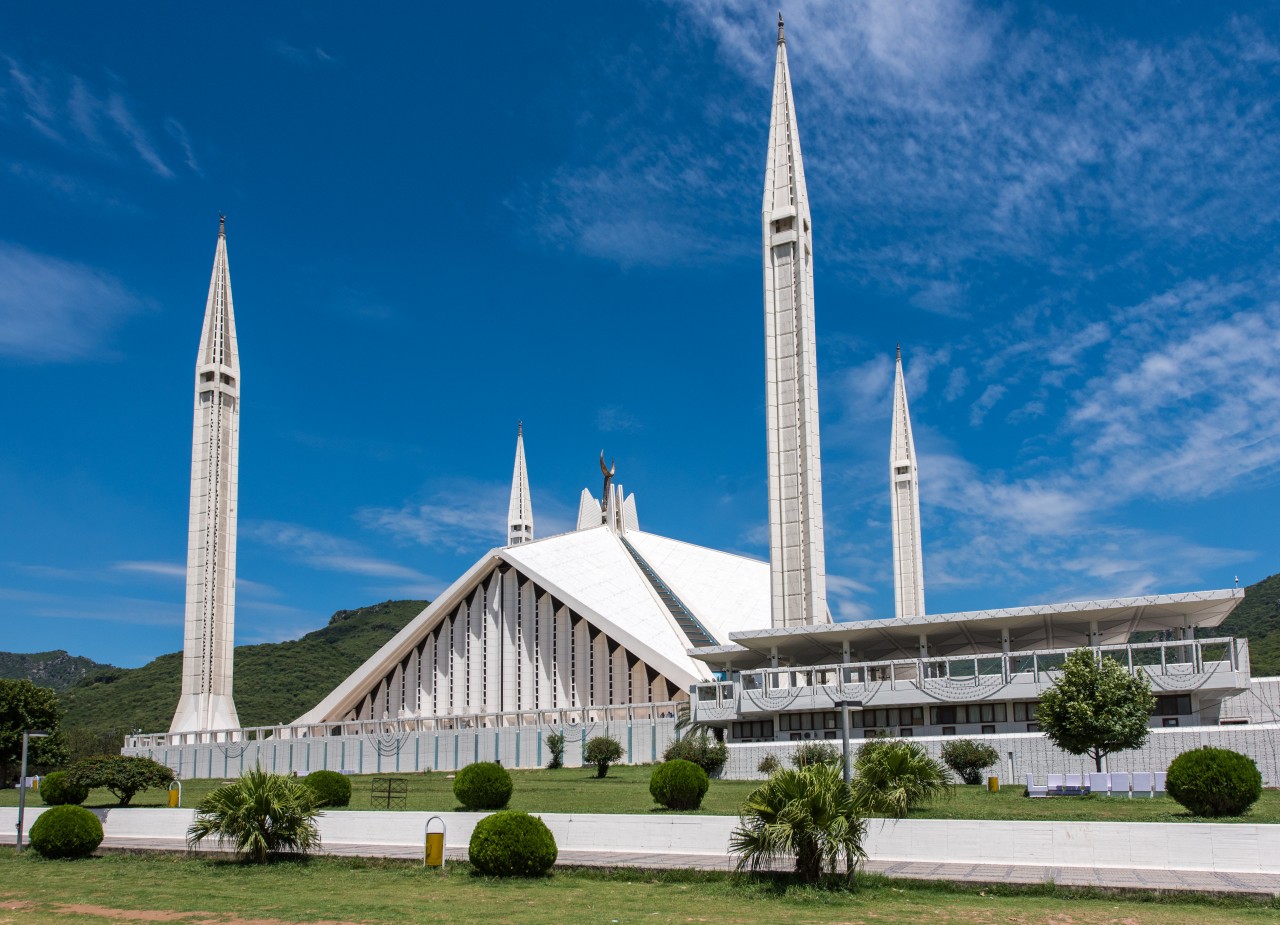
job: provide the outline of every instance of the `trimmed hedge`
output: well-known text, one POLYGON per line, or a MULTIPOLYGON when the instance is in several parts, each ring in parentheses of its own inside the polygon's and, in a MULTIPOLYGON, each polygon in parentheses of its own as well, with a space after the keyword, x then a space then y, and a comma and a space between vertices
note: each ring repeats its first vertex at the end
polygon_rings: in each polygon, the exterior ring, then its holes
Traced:
POLYGON ((1194 815, 1209 817, 1242 815, 1262 794, 1262 777, 1254 761, 1247 756, 1231 750, 1205 746, 1178 755, 1169 766, 1166 783, 1168 794, 1194 815))
POLYGON ((44 811, 30 829, 30 846, 44 857, 51 859, 77 859, 91 856, 103 839, 102 824, 92 812, 76 805, 59 805, 44 811))
POLYGON ((49 806, 70 805, 80 805, 86 800, 89 792, 88 788, 71 780, 65 771, 56 771, 41 777, 38 793, 45 804, 49 806))
POLYGON ((651 775, 649 790, 654 800, 670 809, 683 810, 698 809, 709 787, 709 779, 705 770, 693 762, 681 759, 672 759, 656 766, 651 775))
POLYGON ((595 765, 597 778, 604 778, 611 764, 622 759, 624 752, 620 742, 609 735, 595 737, 587 741, 583 751, 582 761, 584 765, 595 765))
POLYGON ((513 783, 510 775, 505 768, 495 762, 479 762, 467 766, 458 771, 453 786, 453 793, 460 804, 469 810, 495 810, 504 808, 508 803, 513 791, 513 783))
POLYGON ((319 770, 309 773, 302 782, 316 794, 318 806, 348 806, 352 793, 352 785, 347 777, 335 771, 327 770, 319 770))
POLYGON ((480 873, 497 877, 519 876, 532 877, 545 875, 554 863, 559 852, 553 835, 540 818, 516 811, 501 811, 486 817, 477 824, 469 843, 469 861, 480 873))
POLYGON ((671 743, 663 754, 664 762, 680 759, 696 764, 710 776, 715 776, 721 771, 728 758, 727 745, 708 734, 693 733, 671 743))

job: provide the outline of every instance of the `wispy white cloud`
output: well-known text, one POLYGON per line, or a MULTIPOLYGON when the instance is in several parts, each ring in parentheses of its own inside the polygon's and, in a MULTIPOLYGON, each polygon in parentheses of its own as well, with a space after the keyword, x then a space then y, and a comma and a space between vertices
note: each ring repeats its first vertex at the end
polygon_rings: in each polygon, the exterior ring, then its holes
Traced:
POLYGON ((146 307, 146 303, 111 275, 87 266, 34 252, 0 240, 0 355, 32 362, 66 362, 104 353, 111 333, 123 321, 146 307))
POLYGON ((298 47, 282 39, 273 43, 271 47, 274 53, 295 66, 303 68, 321 65, 328 65, 335 62, 335 58, 318 45, 307 48, 298 47))
POLYGON ((176 176, 168 157, 177 155, 194 174, 201 174, 192 143, 181 123, 171 117, 163 120, 164 133, 157 133, 138 112, 136 103, 128 99, 121 89, 97 89, 85 78, 48 65, 35 69, 17 58, 7 57, 7 81, 0 83, 0 118, 16 116, 44 137, 62 146, 111 161, 140 162, 159 177, 170 179, 176 176), (163 152, 157 140, 167 135, 176 152, 163 152))
POLYGON ((155 561, 122 561, 116 563, 112 566, 115 570, 153 575, 170 578, 185 578, 187 571, 186 566, 179 563, 155 561))
POLYGON ((326 532, 296 524, 274 521, 260 521, 246 524, 241 532, 246 537, 289 552, 299 561, 314 569, 381 579, 387 579, 424 586, 437 586, 438 580, 414 568, 383 558, 371 555, 358 543, 326 532))

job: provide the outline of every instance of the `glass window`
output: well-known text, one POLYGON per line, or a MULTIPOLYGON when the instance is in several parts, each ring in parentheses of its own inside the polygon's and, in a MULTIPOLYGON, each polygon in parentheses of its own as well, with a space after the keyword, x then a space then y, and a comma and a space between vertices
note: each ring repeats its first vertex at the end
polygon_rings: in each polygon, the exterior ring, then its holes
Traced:
POLYGON ((942 735, 947 736, 952 736, 956 735, 956 730, 954 726, 944 726, 942 729, 942 735))
POLYGON ((982 725, 981 730, 982 734, 996 734, 996 729, 995 725, 982 725))

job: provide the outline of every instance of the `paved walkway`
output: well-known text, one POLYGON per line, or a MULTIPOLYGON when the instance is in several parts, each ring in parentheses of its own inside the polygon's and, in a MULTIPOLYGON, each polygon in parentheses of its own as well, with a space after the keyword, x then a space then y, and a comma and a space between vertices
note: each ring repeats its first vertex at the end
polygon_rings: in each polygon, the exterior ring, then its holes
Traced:
MULTIPOLYGON (((999 884, 1038 884, 1051 881, 1060 886, 1078 886, 1125 890, 1186 891, 1275 897, 1280 896, 1280 875, 1271 874, 1155 869, 909 862, 872 860, 864 865, 868 871, 899 878, 999 884)), ((654 869, 732 870, 733 861, 726 855, 560 850, 557 865, 654 869)), ((422 859, 421 848, 383 844, 327 843, 322 850, 327 855, 422 859)), ((102 847, 135 850, 185 851, 187 845, 180 839, 107 837, 102 847)), ((466 850, 452 847, 446 852, 448 860, 466 860, 466 850)), ((0 834, 0 844, 14 844, 14 834, 0 834)), ((216 845, 211 843, 200 850, 217 851, 216 845)))

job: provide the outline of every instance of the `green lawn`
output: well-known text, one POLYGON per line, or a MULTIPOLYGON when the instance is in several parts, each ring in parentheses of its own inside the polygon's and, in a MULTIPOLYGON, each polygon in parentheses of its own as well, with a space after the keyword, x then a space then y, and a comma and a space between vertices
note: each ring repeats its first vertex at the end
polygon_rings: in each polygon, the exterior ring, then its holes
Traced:
POLYGON ((444 876, 406 862, 327 858, 254 867, 233 862, 165 854, 113 854, 78 862, 52 862, 0 848, 0 925, 104 925, 125 922, 233 923, 240 925, 445 922, 472 925, 567 923, 710 923, 736 925, 874 922, 878 925, 968 925, 991 922, 1043 925, 1210 925, 1280 921, 1280 904, 1177 896, 1119 896, 1055 888, 963 887, 863 877, 856 892, 814 890, 771 879, 738 879, 724 873, 562 870, 544 879, 496 881, 473 876, 464 865, 453 865, 444 876))
MULTIPOLYGON (((1093 797, 1024 798, 1022 786, 1008 787, 992 795, 982 786, 957 786, 952 799, 912 814, 914 818, 1164 822, 1197 821, 1170 798, 1128 800, 1093 797)), ((628 813, 668 812, 655 807, 647 789, 651 766, 626 766, 613 768, 604 780, 595 779, 593 769, 513 770, 515 790, 509 807, 529 812, 628 813)), ((452 795, 452 780, 442 773, 400 775, 410 783, 405 809, 419 811, 449 811, 461 809, 452 795)), ((734 815, 756 781, 713 781, 700 814, 734 815)), ((1280 824, 1280 790, 1269 789, 1244 817, 1214 821, 1280 824)), ((370 810, 371 775, 352 777, 353 795, 349 810, 370 810)), ((193 806, 221 781, 193 780, 184 783, 183 806, 193 806)), ((133 806, 165 806, 167 795, 161 791, 146 791, 134 797, 133 806)), ((116 800, 106 790, 94 791, 85 805, 94 808, 114 806, 116 800)), ((0 805, 17 805, 16 790, 0 792, 0 805)), ((29 805, 44 805, 33 793, 29 805)))

